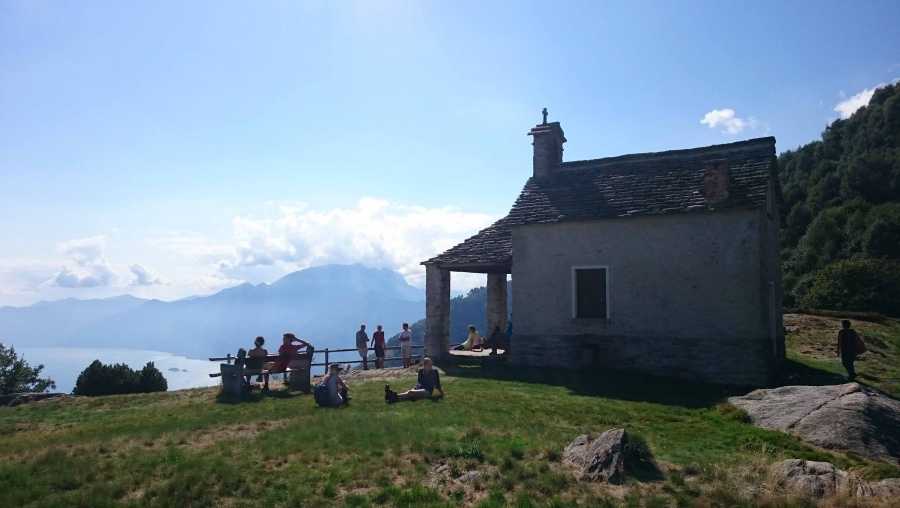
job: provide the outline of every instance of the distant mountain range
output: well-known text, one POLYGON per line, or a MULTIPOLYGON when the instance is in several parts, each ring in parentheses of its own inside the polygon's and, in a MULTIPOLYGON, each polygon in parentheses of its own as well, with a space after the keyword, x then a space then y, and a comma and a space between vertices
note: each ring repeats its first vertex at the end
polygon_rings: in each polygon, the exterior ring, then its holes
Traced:
POLYGON ((131 348, 164 351, 199 358, 234 352, 240 347, 251 347, 254 336, 265 335, 270 349, 277 348, 282 333, 289 331, 313 342, 317 348, 353 347, 355 333, 360 323, 367 323, 371 329, 382 323, 388 331, 399 330, 401 322, 415 322, 424 316, 424 291, 408 285, 400 274, 386 269, 375 269, 357 265, 327 265, 294 272, 271 284, 244 284, 223 290, 210 296, 192 297, 170 302, 147 300, 129 296, 89 300, 68 299, 50 302, 42 302, 26 307, 0 307, 0 341, 20 347, 50 346, 131 348))

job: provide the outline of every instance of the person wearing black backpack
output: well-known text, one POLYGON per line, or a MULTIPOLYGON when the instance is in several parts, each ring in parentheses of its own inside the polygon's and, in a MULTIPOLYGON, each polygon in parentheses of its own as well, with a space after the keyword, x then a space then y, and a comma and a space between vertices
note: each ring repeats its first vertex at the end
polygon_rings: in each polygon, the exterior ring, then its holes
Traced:
POLYGON ((841 359, 842 363, 848 374, 848 381, 854 381, 856 374, 854 363, 858 354, 864 353, 865 347, 856 331, 851 328, 851 322, 848 320, 842 320, 842 329, 838 332, 837 354, 841 359))

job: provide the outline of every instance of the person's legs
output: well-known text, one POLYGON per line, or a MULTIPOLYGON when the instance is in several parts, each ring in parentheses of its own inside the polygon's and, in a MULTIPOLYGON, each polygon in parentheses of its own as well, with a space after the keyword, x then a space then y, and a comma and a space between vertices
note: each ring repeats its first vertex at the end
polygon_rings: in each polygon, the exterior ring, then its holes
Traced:
POLYGON ((854 364, 855 358, 851 356, 843 356, 842 359, 842 363, 848 374, 848 380, 853 380, 856 376, 855 368, 854 364))
POLYGON ((263 375, 264 385, 263 391, 269 391, 269 374, 267 373, 263 375))
POLYGON ((362 360, 363 370, 368 370, 367 356, 368 350, 367 352, 367 348, 360 348, 358 349, 359 355, 360 355, 362 360))
POLYGON ((405 401, 409 401, 420 400, 428 398, 432 395, 426 389, 412 389, 402 393, 397 394, 397 400, 405 401))

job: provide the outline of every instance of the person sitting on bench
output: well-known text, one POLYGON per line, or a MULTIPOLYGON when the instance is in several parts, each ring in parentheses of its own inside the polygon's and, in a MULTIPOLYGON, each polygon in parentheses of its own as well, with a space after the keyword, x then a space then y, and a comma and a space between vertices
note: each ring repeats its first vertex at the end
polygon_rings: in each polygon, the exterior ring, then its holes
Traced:
POLYGON ((478 351, 482 351, 482 346, 483 338, 479 335, 475 326, 470 324, 468 327, 468 335, 466 340, 461 344, 453 349, 457 350, 478 351))
POLYGON ((312 345, 304 340, 298 338, 292 333, 285 333, 283 336, 283 343, 279 348, 279 354, 280 356, 276 370, 283 371, 287 370, 290 366, 291 362, 299 355, 302 348, 306 348, 308 351, 312 349, 312 345))
POLYGON ((433 363, 431 359, 427 357, 423 359, 423 367, 418 370, 417 384, 414 388, 399 394, 391 390, 389 385, 385 385, 385 399, 387 403, 394 403, 400 401, 414 401, 428 398, 437 399, 443 398, 444 394, 441 385, 438 371, 433 368, 433 363), (436 396, 434 391, 438 391, 436 396))
POLYGON ((483 345, 486 348, 492 350, 491 355, 497 355, 497 349, 507 349, 505 343, 506 335, 501 331, 499 326, 495 326, 494 330, 488 339, 483 345))
MULTIPOLYGON (((252 370, 264 370, 266 366, 265 362, 268 352, 263 346, 266 340, 261 336, 257 336, 254 342, 255 347, 248 352, 245 364, 245 369, 252 370)), ((257 375, 256 382, 264 381, 263 391, 269 391, 269 373, 257 375)), ((246 382, 249 386, 252 375, 246 375, 246 382)))

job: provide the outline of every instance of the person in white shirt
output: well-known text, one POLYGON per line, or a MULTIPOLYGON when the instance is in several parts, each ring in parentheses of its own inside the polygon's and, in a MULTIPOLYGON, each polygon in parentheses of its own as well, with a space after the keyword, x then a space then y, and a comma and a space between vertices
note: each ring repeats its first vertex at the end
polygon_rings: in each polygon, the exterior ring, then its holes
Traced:
POLYGON ((400 344, 402 361, 403 361, 403 367, 408 369, 412 364, 411 358, 412 344, 412 334, 408 323, 403 323, 401 331, 398 338, 400 344))

